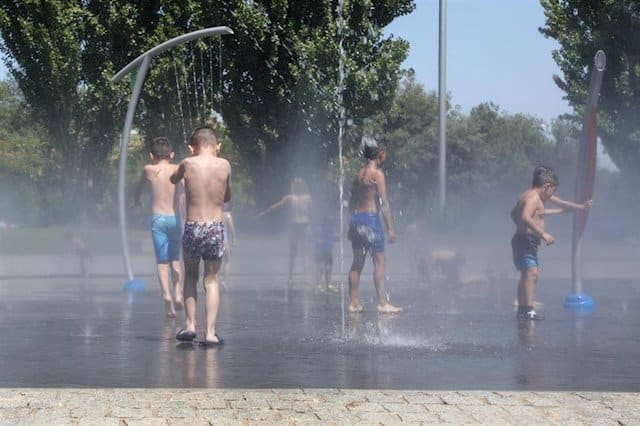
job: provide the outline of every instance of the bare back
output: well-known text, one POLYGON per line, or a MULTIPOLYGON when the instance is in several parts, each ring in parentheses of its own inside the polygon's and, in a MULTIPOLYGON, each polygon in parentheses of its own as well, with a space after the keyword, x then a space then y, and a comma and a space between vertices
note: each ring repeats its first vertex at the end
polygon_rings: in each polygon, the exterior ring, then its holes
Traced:
POLYGON ((145 166, 143 170, 144 176, 148 183, 151 191, 152 209, 152 214, 159 215, 176 216, 176 186, 172 184, 169 178, 174 173, 178 166, 167 161, 162 161, 155 164, 149 164, 145 166))
POLYGON ((179 171, 184 179, 185 190, 187 203, 187 220, 200 222, 211 221, 223 221, 223 202, 230 200, 231 190, 230 165, 227 160, 211 155, 199 155, 190 157, 182 161, 179 171))
POLYGON ((351 194, 350 205, 351 209, 355 212, 367 212, 374 213, 378 212, 378 197, 386 197, 386 191, 384 188, 384 175, 380 170, 365 166, 358 171, 354 180, 351 194))

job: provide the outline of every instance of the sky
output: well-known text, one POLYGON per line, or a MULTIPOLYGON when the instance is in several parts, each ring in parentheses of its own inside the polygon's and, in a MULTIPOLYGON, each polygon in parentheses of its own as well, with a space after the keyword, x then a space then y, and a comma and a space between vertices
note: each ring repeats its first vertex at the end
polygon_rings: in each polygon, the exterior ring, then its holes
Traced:
MULTIPOLYGON (((454 105, 459 105, 464 113, 468 113, 471 108, 483 102, 493 101, 506 113, 527 113, 549 121, 562 113, 571 112, 568 103, 562 99, 563 93, 551 79, 554 74, 562 75, 550 54, 559 47, 555 40, 545 38, 538 30, 545 22, 543 9, 538 0, 447 0, 447 68, 446 86, 454 105)), ((415 69, 417 81, 423 84, 427 91, 438 90, 439 0, 416 0, 417 7, 411 14, 398 18, 385 28, 386 34, 398 36, 410 42, 410 53, 402 67, 415 69)))

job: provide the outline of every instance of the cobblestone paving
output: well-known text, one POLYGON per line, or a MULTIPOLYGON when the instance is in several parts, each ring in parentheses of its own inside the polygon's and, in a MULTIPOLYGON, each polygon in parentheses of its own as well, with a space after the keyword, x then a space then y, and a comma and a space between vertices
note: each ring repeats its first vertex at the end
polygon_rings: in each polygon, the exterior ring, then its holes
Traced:
POLYGON ((528 425, 560 424, 635 425, 640 424, 640 393, 551 392, 427 391, 348 390, 332 389, 208 390, 156 389, 0 389, 0 425, 26 424, 45 425, 202 425, 307 424, 425 424, 442 423, 465 424, 509 424, 528 425))

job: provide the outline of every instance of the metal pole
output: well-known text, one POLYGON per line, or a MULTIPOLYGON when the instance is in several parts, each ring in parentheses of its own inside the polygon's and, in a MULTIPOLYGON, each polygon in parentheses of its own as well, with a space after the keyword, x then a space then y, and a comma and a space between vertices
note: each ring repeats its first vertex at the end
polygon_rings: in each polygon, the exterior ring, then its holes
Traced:
MULTIPOLYGON (((344 19, 343 14, 344 0, 339 0, 337 8, 338 16, 337 28, 338 32, 338 47, 339 53, 337 94, 339 111, 338 126, 338 143, 339 177, 339 207, 340 205, 339 220, 340 231, 342 234, 344 223, 343 211, 344 187, 343 139, 344 135, 344 127, 346 120, 346 110, 344 106, 343 91, 344 93, 344 48, 343 44, 344 38, 344 19)), ((342 238, 340 240, 340 273, 344 273, 344 246, 342 238)))
POLYGON ((130 72, 146 57, 152 58, 165 51, 175 46, 183 43, 192 40, 208 36, 233 34, 232 30, 225 26, 220 27, 214 27, 200 30, 179 36, 162 43, 155 47, 147 51, 132 61, 120 70, 112 79, 113 82, 117 82, 130 72))
POLYGON ((134 279, 131 265, 126 234, 125 195, 126 161, 131 129, 137 103, 139 99, 149 66, 151 57, 147 56, 143 59, 138 69, 134 86, 129 104, 121 137, 121 142, 119 162, 118 189, 118 206, 120 230, 122 247, 127 274, 130 281, 134 279))
MULTIPOLYGON (((344 18, 343 14, 344 0, 338 0, 338 23, 337 21, 339 58, 338 69, 338 101, 339 111, 338 134, 339 177, 339 231, 341 236, 344 228, 344 209, 343 205, 344 195, 344 175, 343 148, 344 128, 346 121, 346 109, 344 105, 344 58, 345 54, 343 42, 344 42, 344 18)), ((340 274, 344 275, 344 242, 342 236, 340 239, 340 274)), ((344 310, 344 282, 341 278, 341 309, 344 310)), ((345 326, 344 311, 342 311, 341 320, 341 328, 343 337, 345 332, 345 326)))
POLYGON ((440 213, 444 219, 446 204, 446 0, 439 0, 439 78, 438 101, 439 106, 438 111, 439 156, 439 189, 440 213))

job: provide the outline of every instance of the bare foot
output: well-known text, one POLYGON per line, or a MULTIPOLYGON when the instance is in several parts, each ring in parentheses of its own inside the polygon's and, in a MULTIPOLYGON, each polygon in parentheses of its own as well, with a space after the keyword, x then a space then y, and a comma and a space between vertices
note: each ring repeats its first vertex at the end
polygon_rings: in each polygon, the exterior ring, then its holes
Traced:
POLYGON ((360 304, 355 305, 349 304, 348 308, 348 312, 351 313, 359 313, 364 311, 364 309, 362 305, 360 304))
POLYGON ((403 311, 403 308, 392 305, 389 303, 384 304, 386 305, 378 305, 377 310, 378 308, 378 312, 383 313, 395 313, 403 311))
POLYGON ((165 302, 165 316, 168 318, 175 318, 176 316, 175 309, 174 311, 173 303, 169 301, 165 302))

